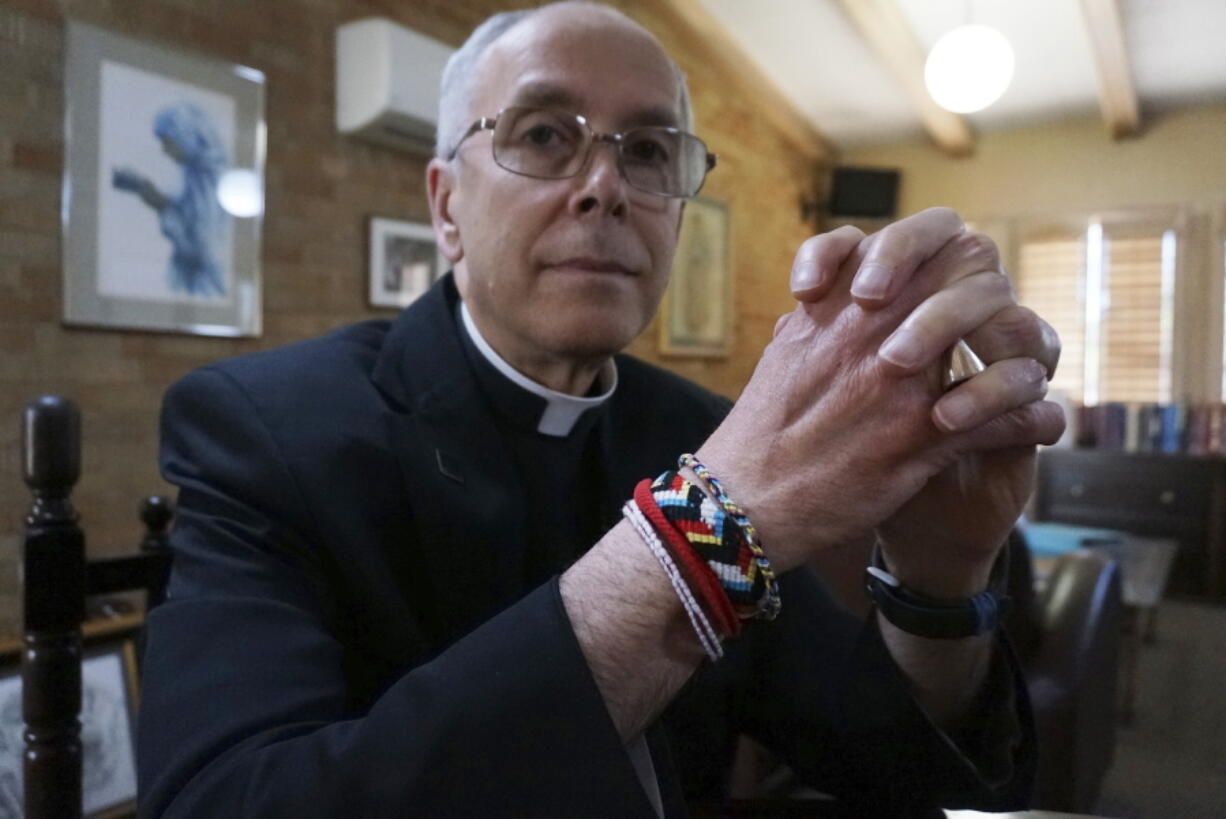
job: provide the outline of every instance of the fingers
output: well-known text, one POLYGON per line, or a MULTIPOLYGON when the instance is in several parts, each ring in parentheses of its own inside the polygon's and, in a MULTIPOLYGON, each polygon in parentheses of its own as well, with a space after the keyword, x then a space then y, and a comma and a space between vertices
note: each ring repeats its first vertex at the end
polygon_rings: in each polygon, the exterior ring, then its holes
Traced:
POLYGON ((1062 408, 1057 404, 1047 401, 1034 401, 996 417, 986 423, 959 436, 954 445, 960 451, 987 451, 1018 447, 1054 444, 1063 434, 1066 422, 1062 408))
POLYGON ((844 226, 832 231, 812 237, 803 243, 796 254, 790 278, 790 288, 793 298, 803 302, 816 301, 826 294, 837 278, 840 268, 844 262, 857 248, 866 235, 855 226, 844 226))
MULTIPOLYGON (((930 296, 913 311, 879 348, 878 356, 906 373, 914 373, 933 364, 943 353, 960 339, 986 323, 995 315, 1015 304, 1012 287, 1004 276, 995 272, 982 272, 959 280, 930 296)), ((988 362, 978 348, 972 345, 972 349, 988 362)))
POLYGON ((1013 305, 992 316, 985 324, 964 336, 967 342, 984 361, 996 361, 1009 358, 1027 357, 1037 360, 1046 368, 1048 380, 1054 376, 1061 352, 1061 342, 1056 332, 1049 324, 1028 308, 1018 305, 1013 305))
POLYGON ((865 309, 875 309, 891 302, 921 265, 937 254, 947 242, 965 231, 962 220, 953 210, 946 208, 932 208, 892 224, 867 239, 867 251, 851 285, 851 296, 865 309))
POLYGON ((1027 358, 1014 358, 993 363, 983 372, 968 380, 940 398, 933 407, 932 418, 937 427, 950 433, 974 429, 1009 411, 1041 399, 1047 394, 1048 384, 1045 367, 1036 360, 1027 358))

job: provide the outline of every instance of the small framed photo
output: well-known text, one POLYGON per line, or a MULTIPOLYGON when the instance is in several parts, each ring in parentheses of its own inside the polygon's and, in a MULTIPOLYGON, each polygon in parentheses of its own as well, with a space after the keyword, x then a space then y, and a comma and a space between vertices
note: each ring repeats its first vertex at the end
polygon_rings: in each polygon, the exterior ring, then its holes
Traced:
POLYGON ((384 217, 371 217, 369 224, 369 302, 374 307, 404 308, 426 292, 448 269, 446 261, 438 251, 432 226, 384 217))
MULTIPOLYGON (((129 815, 134 811, 137 792, 135 757, 135 720, 138 692, 134 641, 124 638, 86 647, 82 664, 82 694, 81 733, 83 776, 82 787, 84 814, 90 817, 107 817, 129 815)), ((0 816, 23 816, 23 750, 22 683, 19 664, 10 661, 0 672, 0 816)))
POLYGON ((264 76, 257 70, 189 52, 177 47, 138 40, 74 21, 67 22, 64 200, 63 206, 64 322, 70 325, 165 331, 218 336, 258 336, 261 331, 260 243, 265 143, 264 76))
POLYGON ((723 202, 695 197, 686 204, 669 286, 661 307, 660 348, 663 354, 693 357, 723 357, 729 354, 732 297, 728 209, 723 202))

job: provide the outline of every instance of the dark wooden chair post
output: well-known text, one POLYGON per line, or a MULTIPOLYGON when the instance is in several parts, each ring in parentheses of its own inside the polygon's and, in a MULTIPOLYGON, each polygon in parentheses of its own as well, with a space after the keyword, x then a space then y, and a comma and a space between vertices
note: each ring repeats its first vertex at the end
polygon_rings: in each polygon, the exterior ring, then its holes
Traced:
POLYGON ((146 611, 151 610, 164 600, 170 565, 168 539, 168 528, 173 515, 173 505, 167 498, 152 494, 141 502, 140 517, 145 526, 145 533, 140 545, 141 553, 159 556, 160 560, 154 561, 155 575, 149 582, 147 588, 146 611))
POLYGON ((25 526, 22 560, 23 581, 25 588, 23 609, 22 708, 25 725, 24 782, 25 816, 29 819, 80 817, 82 812, 82 753, 78 715, 81 707, 81 630, 85 593, 85 540, 69 495, 80 474, 80 415, 73 401, 48 395, 30 403, 25 409, 22 441, 23 476, 34 498, 25 526))

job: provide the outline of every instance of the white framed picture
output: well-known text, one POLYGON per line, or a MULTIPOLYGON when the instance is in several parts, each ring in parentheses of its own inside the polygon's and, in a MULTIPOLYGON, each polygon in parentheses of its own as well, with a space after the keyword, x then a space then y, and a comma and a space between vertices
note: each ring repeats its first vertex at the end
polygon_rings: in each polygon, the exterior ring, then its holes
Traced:
POLYGON ((169 331, 216 336, 255 336, 261 333, 260 231, 263 206, 264 118, 264 77, 260 71, 171 47, 131 38, 69 20, 67 34, 63 234, 64 256, 64 322, 71 325, 169 331))
MULTIPOLYGON (((86 816, 103 817, 122 815, 134 811, 137 792, 135 757, 135 716, 137 705, 135 649, 132 639, 124 638, 87 648, 82 663, 82 696, 81 725, 83 809, 86 816)), ((19 664, 14 663, 0 672, 0 819, 19 819, 23 814, 23 750, 22 683, 19 664)))
POLYGON ((370 305, 377 307, 404 308, 426 292, 449 268, 437 248, 433 228, 429 225, 391 218, 375 216, 369 220, 369 259, 368 282, 370 305))

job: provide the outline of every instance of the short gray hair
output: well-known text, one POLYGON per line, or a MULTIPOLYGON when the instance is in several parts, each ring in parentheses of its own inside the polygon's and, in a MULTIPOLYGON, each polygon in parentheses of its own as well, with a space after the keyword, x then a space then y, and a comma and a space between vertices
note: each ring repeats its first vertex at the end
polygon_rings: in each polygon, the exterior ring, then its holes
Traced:
MULTIPOLYGON (((466 129, 471 125, 469 109, 474 92, 476 69, 481 57, 491 45, 509 30, 527 18, 558 2, 537 8, 498 13, 485 20, 472 33, 462 46, 449 58, 442 75, 435 152, 439 158, 446 159, 463 137, 466 129)), ((693 131, 692 103, 685 74, 669 54, 664 53, 677 79, 679 91, 678 105, 682 130, 693 131)), ((563 0, 568 5, 586 5, 600 8, 631 20, 618 10, 596 3, 563 0)), ((484 112, 485 117, 496 112, 484 112)))

